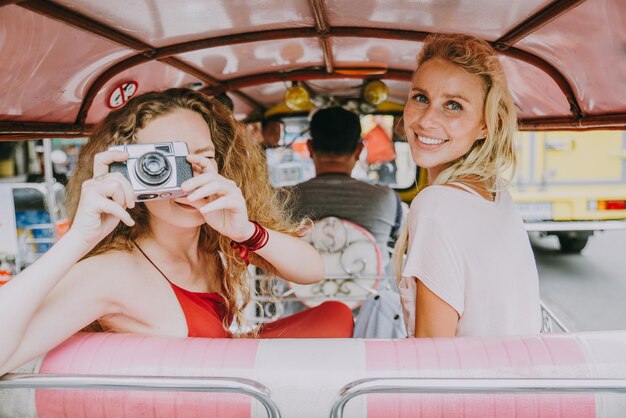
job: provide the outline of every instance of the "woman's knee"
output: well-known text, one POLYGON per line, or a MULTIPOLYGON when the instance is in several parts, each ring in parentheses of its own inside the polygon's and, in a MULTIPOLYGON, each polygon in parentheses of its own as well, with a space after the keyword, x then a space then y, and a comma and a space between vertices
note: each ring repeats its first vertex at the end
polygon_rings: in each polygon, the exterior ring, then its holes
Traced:
POLYGON ((326 301, 321 304, 316 308, 323 312, 325 317, 338 323, 345 325, 349 325, 349 327, 353 327, 354 321, 352 310, 345 304, 341 302, 337 301, 326 301))

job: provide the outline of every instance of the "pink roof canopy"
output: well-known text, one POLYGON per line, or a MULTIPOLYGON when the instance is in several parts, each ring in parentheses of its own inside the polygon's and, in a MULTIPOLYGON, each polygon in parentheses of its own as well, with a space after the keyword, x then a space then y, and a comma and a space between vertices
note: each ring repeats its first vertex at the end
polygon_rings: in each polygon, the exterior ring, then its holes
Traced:
POLYGON ((111 97, 124 83, 135 82, 137 92, 189 85, 210 94, 228 92, 235 104, 235 114, 240 118, 261 118, 266 110, 282 102, 283 93, 292 81, 306 81, 316 94, 358 94, 364 80, 378 78, 390 85, 390 101, 403 105, 416 57, 428 32, 465 32, 488 40, 502 55, 502 61, 517 105, 522 129, 585 129, 626 127, 626 10, 622 0, 512 0, 476 0, 465 2, 386 0, 179 0, 156 0, 144 2, 80 0, 32 1, 0 1, 0 80, 4 88, 0 100, 0 138, 30 138, 40 136, 81 136, 108 112, 111 97))

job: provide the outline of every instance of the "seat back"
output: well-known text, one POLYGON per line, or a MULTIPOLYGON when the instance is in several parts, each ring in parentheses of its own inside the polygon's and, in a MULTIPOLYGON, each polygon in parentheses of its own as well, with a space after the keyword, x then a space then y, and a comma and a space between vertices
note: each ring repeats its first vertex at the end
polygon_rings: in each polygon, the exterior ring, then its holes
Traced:
POLYGON ((247 326, 270 322, 280 317, 294 313, 305 307, 313 307, 330 300, 337 300, 347 304, 352 309, 359 307, 369 295, 375 293, 383 280, 389 280, 391 276, 385 274, 385 258, 371 233, 362 227, 352 222, 334 217, 326 217, 315 222, 314 228, 303 238, 317 249, 323 260, 325 271, 325 278, 320 282, 309 285, 294 284, 275 277, 269 277, 254 266, 250 267, 251 288, 255 290, 246 311, 247 326))
POLYGON ((326 217, 315 222, 315 227, 304 237, 319 253, 323 260, 325 271, 325 277, 321 282, 310 285, 304 285, 289 283, 297 298, 304 304, 310 307, 318 305, 327 300, 341 300, 353 309, 359 306, 369 294, 376 292, 375 288, 379 285, 384 270, 382 253, 371 233, 362 227, 352 222, 334 217, 326 217))
MULTIPOLYGON (((335 402, 348 384, 365 379, 416 379, 440 386, 458 385, 461 379, 483 379, 486 387, 499 386, 499 379, 576 379, 582 385, 588 384, 591 389, 585 393, 512 393, 510 384, 506 393, 486 394, 478 391, 459 394, 427 393, 414 394, 378 393, 359 396, 347 403, 343 417, 403 417, 440 418, 453 416, 510 418, 571 417, 582 418, 619 417, 626 411, 626 331, 604 332, 516 337, 491 337, 379 340, 351 339, 228 339, 172 338, 110 333, 78 334, 47 354, 38 370, 39 374, 127 376, 149 376, 197 378, 252 379, 267 388, 267 392, 284 417, 328 417, 335 402), (612 383, 615 395, 600 394, 603 385, 592 386, 599 379, 621 379, 612 383)), ((143 417, 172 416, 267 417, 267 411, 260 403, 242 394, 179 393, 168 387, 167 391, 106 390, 102 387, 94 387, 90 390, 40 389, 21 399, 23 405, 16 405, 15 389, 8 389, 13 382, 0 379, 0 416, 26 416, 15 411, 37 411, 31 416, 46 417, 143 417)))

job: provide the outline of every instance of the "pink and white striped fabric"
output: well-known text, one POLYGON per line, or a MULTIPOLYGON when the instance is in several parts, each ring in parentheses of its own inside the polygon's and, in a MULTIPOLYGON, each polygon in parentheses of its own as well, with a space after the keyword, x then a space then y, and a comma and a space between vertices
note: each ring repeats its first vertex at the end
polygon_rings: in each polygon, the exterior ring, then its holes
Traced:
MULTIPOLYGON (((378 377, 470 377, 474 378, 521 377, 547 378, 570 377, 626 377, 626 332, 612 332, 522 337, 378 340, 342 339, 281 339, 261 340, 237 339, 168 338, 119 334, 78 334, 47 354, 38 373, 108 375, 242 377, 257 381, 268 387, 283 417, 327 417, 342 387, 358 379, 378 377)), ((572 395, 539 394, 513 395, 410 395, 378 394, 353 398, 346 406, 344 417, 574 417, 581 418, 622 416, 626 408, 626 396, 590 394, 572 395)), ((36 391, 34 399, 36 413, 40 418, 49 417, 265 417, 265 410, 259 402, 243 395, 221 394, 46 389, 36 391)))
MULTIPOLYGON (((106 333, 98 334, 81 333, 61 345, 47 355, 41 365, 39 373, 106 375, 167 376, 206 376, 205 370, 220 370, 220 375, 230 374, 230 370, 249 371, 254 369, 259 340, 247 339, 243 340, 186 338, 180 339, 106 333)), ((249 417, 251 409, 251 397, 243 395, 216 393, 203 394, 195 392, 113 391, 37 390, 36 395, 36 406, 40 418, 72 417, 76 418, 85 417, 203 417, 210 416, 230 418, 249 417)))
MULTIPOLYGON (((483 338, 408 340, 400 342, 365 341, 367 370, 379 370, 386 374, 393 369, 398 376, 453 375, 457 377, 548 377, 542 374, 547 372, 550 377, 560 376, 568 368, 567 377, 582 377, 590 374, 586 359, 580 345, 570 339, 560 339, 535 337, 515 339, 483 338)), ((421 417, 434 417, 455 416, 467 418, 482 418, 486 417, 509 418, 525 417, 578 418, 596 417, 594 394, 559 395, 549 394, 503 395, 456 395, 434 394, 430 395, 372 395, 368 397, 368 416, 421 417)))

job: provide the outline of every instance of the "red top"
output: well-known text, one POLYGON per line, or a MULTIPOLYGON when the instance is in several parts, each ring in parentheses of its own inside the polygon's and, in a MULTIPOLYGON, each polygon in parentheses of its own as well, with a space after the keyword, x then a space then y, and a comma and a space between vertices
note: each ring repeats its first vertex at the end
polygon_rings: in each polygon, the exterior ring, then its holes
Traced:
POLYGON ((189 291, 178 286, 168 280, 178 300, 184 314, 188 328, 188 337, 221 338, 232 338, 232 334, 223 328, 222 321, 226 314, 226 308, 223 299, 219 293, 206 293, 189 291))
MULTIPOLYGON (((336 301, 326 301, 320 305, 264 325, 259 328, 259 337, 264 338, 352 338, 354 324, 351 310, 343 303, 336 301)), ((135 242, 138 249, 170 284, 178 300, 186 320, 188 328, 188 337, 221 338, 232 338, 232 333, 224 329, 222 322, 226 314, 226 308, 223 297, 218 293, 193 292, 182 288, 172 283, 135 242)))
POLYGON ((182 288, 171 282, 168 278, 145 253, 135 242, 135 245, 142 254, 170 284, 178 300, 186 320, 188 328, 188 337, 221 338, 232 338, 232 334, 228 331, 224 329, 222 322, 227 313, 223 298, 220 294, 215 292, 211 293, 193 292, 182 288))

